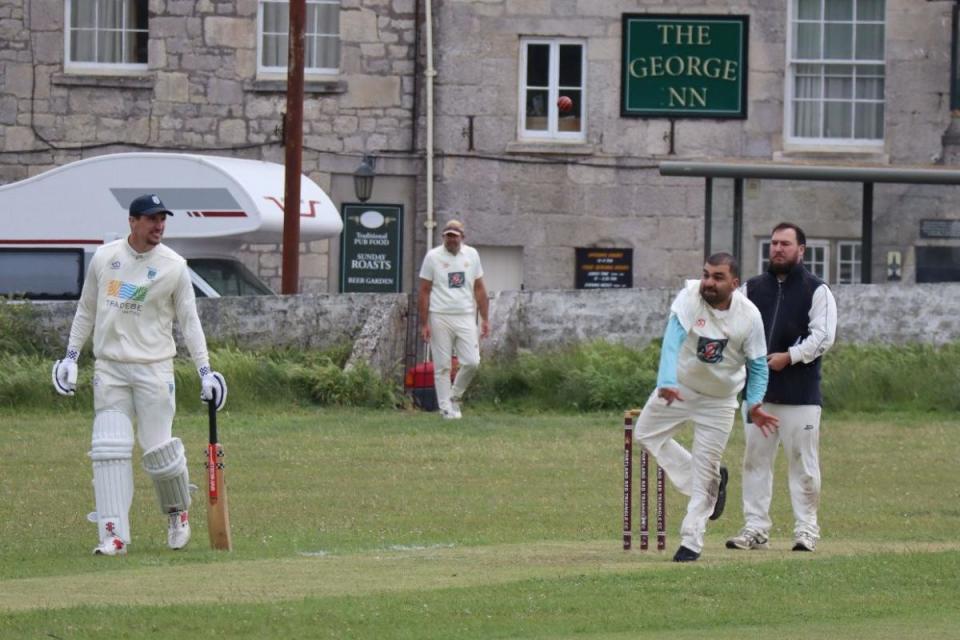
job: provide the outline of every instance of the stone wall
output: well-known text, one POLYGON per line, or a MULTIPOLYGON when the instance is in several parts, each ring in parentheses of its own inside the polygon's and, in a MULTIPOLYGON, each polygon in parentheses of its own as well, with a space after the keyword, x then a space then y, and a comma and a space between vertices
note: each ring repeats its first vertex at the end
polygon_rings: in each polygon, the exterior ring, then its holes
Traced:
MULTIPOLYGON (((198 313, 208 342, 240 349, 261 350, 277 348, 322 350, 348 343, 354 346, 348 365, 362 361, 370 364, 387 377, 400 375, 405 347, 406 323, 408 296, 403 294, 304 294, 292 296, 265 296, 202 298, 197 300, 198 313)), ((46 345, 65 344, 76 308, 76 302, 34 303, 37 330, 46 345)), ((179 354, 187 353, 181 334, 175 329, 179 354)))
MULTIPOLYGON (((537 351, 597 339, 602 339, 639 348, 662 336, 671 303, 677 293, 676 289, 650 288, 601 291, 564 291, 508 292, 500 294, 494 299, 491 309, 493 327, 491 339, 482 346, 488 354, 509 356, 521 350, 537 351)), ((921 343, 938 345, 960 340, 960 284, 897 286, 879 285, 849 285, 833 289, 838 309, 837 343, 857 344, 890 344, 921 343)))
MULTIPOLYGON (((349 364, 368 362, 385 377, 400 378, 406 346, 409 296, 402 294, 297 295, 201 299, 197 304, 208 340, 245 349, 280 347, 321 350, 347 341, 354 345, 349 364)), ((481 344, 484 357, 512 357, 523 351, 539 351, 599 339, 639 348, 661 337, 676 289, 654 288, 595 291, 502 292, 491 300, 492 336, 481 344)), ((838 310, 838 343, 869 344, 921 343, 938 345, 960 340, 960 284, 895 287, 876 285, 850 285, 834 289, 838 310)), ((75 311, 75 303, 34 304, 38 314, 37 326, 49 344, 64 343, 75 311)))

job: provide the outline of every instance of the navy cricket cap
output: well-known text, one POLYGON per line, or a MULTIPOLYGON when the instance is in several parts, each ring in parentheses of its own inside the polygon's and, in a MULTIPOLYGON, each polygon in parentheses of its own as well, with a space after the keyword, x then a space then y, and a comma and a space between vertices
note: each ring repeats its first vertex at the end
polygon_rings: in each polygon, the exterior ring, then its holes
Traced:
POLYGON ((170 217, 174 214, 166 208, 158 196, 154 194, 145 194, 134 199, 131 203, 129 209, 129 216, 135 216, 150 215, 158 213, 164 213, 170 217))

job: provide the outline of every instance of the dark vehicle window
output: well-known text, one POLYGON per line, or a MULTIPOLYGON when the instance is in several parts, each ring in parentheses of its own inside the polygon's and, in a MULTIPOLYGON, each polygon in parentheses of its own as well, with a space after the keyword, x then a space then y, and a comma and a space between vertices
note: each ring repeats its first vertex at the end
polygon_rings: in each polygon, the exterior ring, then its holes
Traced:
POLYGON ((273 293, 267 286, 260 281, 238 261, 226 259, 188 259, 188 265, 215 290, 222 296, 269 295, 273 293))
POLYGON ((48 249, 0 248, 0 296, 21 297, 36 300, 79 300, 85 271, 84 251, 80 249, 48 249))

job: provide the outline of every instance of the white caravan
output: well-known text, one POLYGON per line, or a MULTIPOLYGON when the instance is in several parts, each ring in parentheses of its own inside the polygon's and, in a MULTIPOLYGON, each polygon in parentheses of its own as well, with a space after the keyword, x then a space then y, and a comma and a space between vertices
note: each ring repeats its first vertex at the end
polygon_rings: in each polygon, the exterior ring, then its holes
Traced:
MULTIPOLYGON (((284 166, 275 163, 234 158, 173 153, 123 153, 96 157, 61 166, 31 178, 0 187, 0 294, 39 299, 78 299, 86 267, 97 246, 129 234, 128 206, 136 196, 155 192, 174 215, 167 220, 164 242, 188 260, 197 296, 268 294, 273 293, 235 258, 244 243, 281 243, 283 227, 284 166)), ((337 236, 343 228, 339 212, 324 191, 308 177, 301 175, 300 237, 303 242, 337 236)))

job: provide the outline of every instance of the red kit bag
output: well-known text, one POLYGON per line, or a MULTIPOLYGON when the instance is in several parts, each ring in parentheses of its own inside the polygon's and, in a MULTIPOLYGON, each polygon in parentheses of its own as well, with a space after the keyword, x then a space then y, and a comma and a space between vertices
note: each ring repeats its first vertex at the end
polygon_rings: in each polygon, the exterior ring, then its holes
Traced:
MULTIPOLYGON (((428 342, 425 351, 425 360, 406 370, 404 383, 406 388, 412 390, 413 404, 424 411, 436 411, 438 407, 434 378, 434 364, 432 360, 430 346, 428 342)), ((455 377, 458 366, 458 360, 453 356, 451 370, 451 382, 455 377)))

